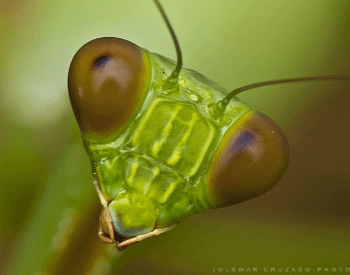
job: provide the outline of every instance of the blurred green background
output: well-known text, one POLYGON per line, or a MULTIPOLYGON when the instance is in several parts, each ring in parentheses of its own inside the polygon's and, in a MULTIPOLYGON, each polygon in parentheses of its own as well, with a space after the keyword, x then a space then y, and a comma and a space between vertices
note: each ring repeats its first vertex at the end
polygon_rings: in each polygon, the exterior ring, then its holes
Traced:
MULTIPOLYGON (((326 82, 283 85, 253 90, 239 96, 245 102, 274 119, 285 131, 290 143, 291 157, 290 166, 279 184, 265 195, 237 206, 207 212, 182 221, 177 229, 130 247, 121 254, 98 240, 97 230, 100 207, 92 182, 88 157, 83 148, 70 104, 66 87, 68 68, 73 55, 83 44, 97 37, 112 36, 124 38, 150 50, 174 59, 175 53, 169 34, 152 0, 120 0, 108 1, 0 0, 0 274, 205 274, 220 273, 220 268, 257 267, 260 275, 265 267, 349 267, 350 243, 350 207, 349 203, 350 187, 350 82, 326 82)), ((185 66, 195 69, 228 89, 260 81, 291 77, 336 74, 350 74, 350 1, 292 0, 191 0, 162 0, 163 4, 179 38, 183 53, 185 66)))

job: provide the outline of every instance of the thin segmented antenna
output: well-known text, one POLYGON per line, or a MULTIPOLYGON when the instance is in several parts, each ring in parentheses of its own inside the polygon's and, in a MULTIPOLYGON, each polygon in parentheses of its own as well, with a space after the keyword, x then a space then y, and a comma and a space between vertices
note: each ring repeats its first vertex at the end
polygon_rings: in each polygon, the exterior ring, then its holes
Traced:
POLYGON ((178 85, 179 74, 181 70, 182 66, 182 55, 180 46, 178 40, 174 31, 164 10, 159 1, 160 0, 154 0, 154 1, 160 12, 171 34, 173 41, 175 45, 177 56, 177 63, 176 67, 172 73, 166 80, 167 83, 173 87, 166 87, 173 91, 178 85))
POLYGON ((243 86, 232 91, 228 94, 225 98, 218 102, 219 108, 223 109, 228 105, 230 100, 235 96, 240 93, 248 90, 260 87, 278 84, 287 83, 303 82, 310 81, 350 81, 350 75, 330 75, 326 76, 304 77, 296 78, 284 79, 267 81, 254 83, 249 85, 243 86))

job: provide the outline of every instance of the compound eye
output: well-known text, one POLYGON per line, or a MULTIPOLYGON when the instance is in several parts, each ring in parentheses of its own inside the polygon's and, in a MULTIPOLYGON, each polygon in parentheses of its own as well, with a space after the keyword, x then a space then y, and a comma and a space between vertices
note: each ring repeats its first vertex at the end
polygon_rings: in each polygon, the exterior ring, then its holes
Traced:
POLYGON ((242 202, 260 195, 264 193, 275 185, 281 177, 286 169, 289 161, 289 149, 286 137, 280 128, 271 119, 264 115, 255 111, 250 111, 231 126, 224 136, 220 144, 212 162, 207 186, 209 195, 216 207, 221 207, 228 206, 242 202))
POLYGON ((114 139, 134 116, 141 105, 147 93, 148 87, 150 80, 150 68, 148 56, 141 48, 130 42, 122 39, 108 37, 106 38, 100 38, 90 41, 78 50, 71 63, 68 78, 68 84, 69 94, 74 113, 82 134, 85 139, 91 142, 99 143, 108 142, 114 139))

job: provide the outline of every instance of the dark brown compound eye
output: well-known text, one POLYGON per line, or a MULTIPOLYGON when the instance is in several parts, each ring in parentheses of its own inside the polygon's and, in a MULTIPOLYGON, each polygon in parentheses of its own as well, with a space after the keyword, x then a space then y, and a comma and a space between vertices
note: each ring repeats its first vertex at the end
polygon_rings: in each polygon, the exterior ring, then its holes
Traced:
POLYGON ((69 94, 74 113, 83 136, 87 140, 91 142, 101 143, 112 141, 136 114, 147 94, 148 86, 150 82, 150 67, 149 60, 146 53, 142 49, 130 42, 122 39, 108 37, 93 40, 84 45, 76 54, 73 59, 69 70, 68 81, 69 94))
POLYGON ((207 185, 209 196, 213 199, 213 204, 217 207, 221 207, 228 206, 242 202, 260 195, 264 193, 276 184, 286 169, 289 161, 289 149, 286 137, 280 128, 271 119, 264 115, 255 111, 250 111, 233 124, 225 134, 212 161, 207 185))

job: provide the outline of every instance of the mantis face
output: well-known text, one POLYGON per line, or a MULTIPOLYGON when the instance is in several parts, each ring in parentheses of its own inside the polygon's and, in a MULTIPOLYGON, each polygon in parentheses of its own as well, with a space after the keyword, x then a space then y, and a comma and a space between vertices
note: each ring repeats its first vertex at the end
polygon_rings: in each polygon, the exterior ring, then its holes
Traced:
POLYGON ((181 69, 175 90, 164 84, 175 67, 173 62, 161 56, 142 49, 130 42, 117 38, 100 38, 92 41, 83 46, 74 57, 70 68, 68 80, 69 93, 72 105, 82 136, 87 151, 90 156, 97 190, 104 208, 101 217, 101 237, 108 242, 116 242, 119 248, 173 228, 176 223, 187 216, 214 208, 228 206, 248 200, 269 190, 281 177, 287 166, 289 154, 286 138, 278 126, 269 118, 245 105, 236 98, 232 98, 224 109, 217 104, 228 93, 218 85, 198 73, 188 69, 181 69))
POLYGON ((289 148, 284 133, 271 119, 246 105, 235 97, 238 93, 254 88, 275 84, 319 80, 349 80, 350 76, 325 76, 275 80, 252 84, 229 92, 197 72, 190 69, 182 68, 182 56, 178 41, 159 2, 155 0, 173 38, 178 58, 176 62, 141 48, 130 42, 119 38, 99 38, 88 43, 79 50, 72 61, 68 78, 69 95, 85 146, 91 160, 95 186, 102 204, 100 236, 104 241, 115 244, 120 249, 151 236, 159 234, 175 227, 179 221, 193 214, 215 208, 230 206, 261 195, 276 184, 286 169, 289 159, 289 148))

